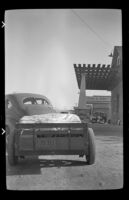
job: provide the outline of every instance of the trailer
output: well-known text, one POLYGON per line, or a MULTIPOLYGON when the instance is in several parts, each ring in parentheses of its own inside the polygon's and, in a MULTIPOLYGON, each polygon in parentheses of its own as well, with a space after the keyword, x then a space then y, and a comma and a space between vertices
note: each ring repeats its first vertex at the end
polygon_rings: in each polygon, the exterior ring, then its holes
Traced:
POLYGON ((25 114, 16 121, 11 123, 10 118, 7 120, 6 127, 7 144, 8 160, 10 165, 18 164, 19 158, 22 157, 37 155, 74 155, 85 156, 86 163, 90 165, 95 163, 95 137, 92 128, 89 128, 87 123, 82 122, 77 115, 73 114, 67 114, 51 112, 35 115, 38 111, 34 112, 33 115, 26 116, 25 114))

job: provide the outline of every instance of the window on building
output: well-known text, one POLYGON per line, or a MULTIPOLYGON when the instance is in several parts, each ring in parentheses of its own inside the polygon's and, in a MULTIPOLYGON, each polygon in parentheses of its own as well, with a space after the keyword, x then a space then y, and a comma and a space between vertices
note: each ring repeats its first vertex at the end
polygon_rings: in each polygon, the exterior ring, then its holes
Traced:
POLYGON ((121 65, 120 64, 120 57, 118 55, 117 60, 117 66, 121 65))
POLYGON ((119 94, 117 94, 117 95, 116 108, 116 112, 119 113, 119 94))

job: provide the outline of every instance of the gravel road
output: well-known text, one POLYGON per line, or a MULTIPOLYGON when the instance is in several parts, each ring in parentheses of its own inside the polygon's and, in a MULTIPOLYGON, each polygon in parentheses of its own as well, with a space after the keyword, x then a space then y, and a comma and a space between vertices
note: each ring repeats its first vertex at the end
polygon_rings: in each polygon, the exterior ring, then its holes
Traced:
POLYGON ((16 190, 90 190, 113 189, 118 189, 123 187, 123 139, 122 134, 119 128, 114 128, 114 126, 109 135, 109 129, 101 125, 94 128, 96 144, 96 160, 95 164, 91 165, 86 165, 85 157, 80 158, 79 156, 49 156, 29 157, 24 160, 20 160, 20 165, 13 167, 8 166, 8 161, 6 161, 6 181, 7 189, 16 190), (101 129, 108 131, 101 131, 101 129))

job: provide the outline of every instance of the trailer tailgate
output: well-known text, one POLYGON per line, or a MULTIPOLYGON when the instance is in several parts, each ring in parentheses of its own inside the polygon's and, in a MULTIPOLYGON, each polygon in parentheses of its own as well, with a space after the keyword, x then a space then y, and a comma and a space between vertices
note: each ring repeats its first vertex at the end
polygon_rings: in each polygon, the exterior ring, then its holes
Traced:
POLYGON ((25 151, 24 152, 42 152, 43 154, 52 152, 56 154, 57 153, 63 153, 63 150, 66 154, 66 151, 70 153, 79 151, 86 150, 88 141, 87 138, 87 124, 85 123, 53 123, 33 124, 20 124, 20 123, 16 125, 16 135, 15 133, 16 140, 15 145, 17 154, 18 153, 25 151))

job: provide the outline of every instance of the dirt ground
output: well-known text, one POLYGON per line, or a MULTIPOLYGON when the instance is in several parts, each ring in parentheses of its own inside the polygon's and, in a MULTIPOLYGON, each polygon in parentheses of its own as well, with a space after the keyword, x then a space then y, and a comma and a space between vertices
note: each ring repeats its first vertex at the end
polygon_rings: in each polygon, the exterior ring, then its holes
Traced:
POLYGON ((85 161, 85 157, 73 156, 49 156, 29 157, 24 160, 21 160, 19 165, 11 168, 8 164, 8 161, 6 161, 6 181, 7 189, 16 190, 89 190, 118 189, 123 187, 123 140, 122 127, 115 126, 101 125, 93 125, 95 135, 96 147, 96 160, 95 164, 91 165, 87 165, 85 161))

